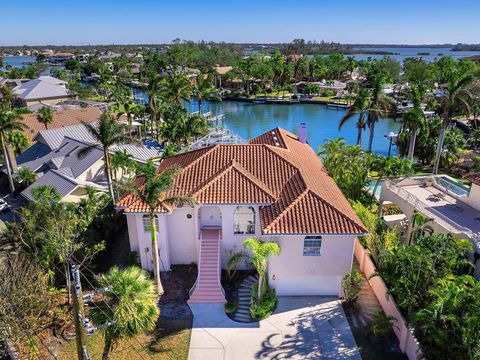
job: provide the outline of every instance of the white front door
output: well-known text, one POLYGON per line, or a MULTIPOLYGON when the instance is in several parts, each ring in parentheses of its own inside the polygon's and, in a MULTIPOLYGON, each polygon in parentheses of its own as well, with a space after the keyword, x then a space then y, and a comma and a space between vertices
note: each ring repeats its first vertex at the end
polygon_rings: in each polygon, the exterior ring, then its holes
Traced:
POLYGON ((200 224, 202 228, 205 227, 221 227, 222 223, 221 218, 221 212, 218 206, 203 206, 200 210, 200 224))

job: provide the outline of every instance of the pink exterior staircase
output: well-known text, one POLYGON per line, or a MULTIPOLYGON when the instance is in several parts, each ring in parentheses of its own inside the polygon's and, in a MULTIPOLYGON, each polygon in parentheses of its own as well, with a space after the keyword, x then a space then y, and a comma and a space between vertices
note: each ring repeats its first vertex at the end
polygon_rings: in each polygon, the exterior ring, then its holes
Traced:
POLYGON ((197 280, 190 292, 190 299, 186 302, 190 304, 197 303, 226 303, 224 292, 221 285, 220 256, 220 238, 221 230, 217 229, 201 229, 201 242, 198 266, 198 275, 197 280))

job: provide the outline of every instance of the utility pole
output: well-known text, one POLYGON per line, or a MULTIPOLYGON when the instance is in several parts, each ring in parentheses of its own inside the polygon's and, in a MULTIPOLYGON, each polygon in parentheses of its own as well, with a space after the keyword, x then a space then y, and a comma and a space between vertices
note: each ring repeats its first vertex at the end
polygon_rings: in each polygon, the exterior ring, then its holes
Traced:
POLYGON ((86 342, 87 337, 86 333, 86 329, 84 325, 85 316, 84 315, 84 310, 83 297, 79 270, 76 266, 72 266, 71 269, 72 277, 73 281, 71 283, 71 292, 73 308, 73 312, 76 336, 77 354, 78 360, 90 360, 90 358, 87 351, 86 342))

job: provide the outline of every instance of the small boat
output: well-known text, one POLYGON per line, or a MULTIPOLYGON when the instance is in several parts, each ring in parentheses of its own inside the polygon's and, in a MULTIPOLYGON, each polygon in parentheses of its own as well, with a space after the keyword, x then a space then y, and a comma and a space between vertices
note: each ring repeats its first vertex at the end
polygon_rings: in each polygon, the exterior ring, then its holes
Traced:
POLYGON ((253 100, 253 103, 258 104, 265 104, 266 102, 266 100, 253 100))
POLYGON ((334 102, 330 102, 326 104, 329 107, 344 108, 348 108, 349 106, 349 104, 345 103, 338 103, 334 102))

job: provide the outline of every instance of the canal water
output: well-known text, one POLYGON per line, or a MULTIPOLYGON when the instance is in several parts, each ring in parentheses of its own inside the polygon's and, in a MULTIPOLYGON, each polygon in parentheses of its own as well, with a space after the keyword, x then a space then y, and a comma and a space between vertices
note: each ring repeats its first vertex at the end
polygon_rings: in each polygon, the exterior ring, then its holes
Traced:
MULTIPOLYGON (((308 142, 315 150, 327 140, 342 137, 350 144, 356 144, 357 132, 355 124, 357 119, 353 117, 340 131, 337 126, 347 110, 339 108, 332 108, 317 104, 294 104, 290 105, 272 104, 257 104, 229 101, 204 103, 202 111, 210 111, 214 114, 225 114, 224 125, 246 140, 250 139, 278 126, 297 134, 300 123, 304 122, 307 124, 308 142)), ((388 154, 389 140, 384 137, 390 132, 398 132, 402 124, 401 119, 384 118, 376 124, 373 145, 373 152, 384 155, 388 154)), ((365 130, 362 137, 362 147, 367 149, 369 132, 365 130)), ((198 111, 198 103, 192 101, 189 106, 191 111, 198 111)), ((393 145, 392 154, 397 150, 393 145)))

